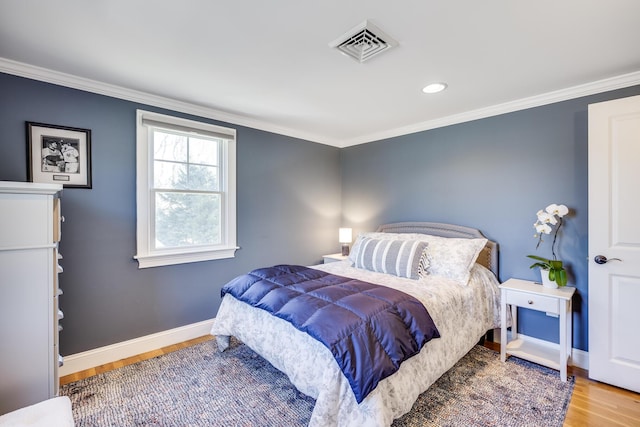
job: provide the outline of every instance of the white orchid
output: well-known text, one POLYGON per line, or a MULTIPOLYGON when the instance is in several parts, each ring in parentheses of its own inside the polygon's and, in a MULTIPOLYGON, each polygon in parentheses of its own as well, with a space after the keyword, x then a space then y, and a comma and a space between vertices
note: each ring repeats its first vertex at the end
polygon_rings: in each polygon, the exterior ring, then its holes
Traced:
POLYGON ((569 210, 568 210, 567 206, 563 205, 552 204, 548 206, 547 206, 545 210, 545 211, 551 215, 553 215, 557 216, 561 218, 568 214, 569 210))
POLYGON ((550 234, 552 230, 552 227, 546 223, 542 223, 536 222, 534 226, 538 234, 539 233, 546 234, 550 234))
MULTIPOLYGON (((538 220, 536 224, 550 224, 554 225, 558 223, 557 222, 555 215, 551 213, 541 210, 537 211, 537 216, 538 220)), ((550 233, 545 233, 548 234, 550 233)))
POLYGON ((567 206, 560 204, 551 204, 543 210, 539 210, 536 214, 538 220, 533 224, 536 231, 534 237, 538 238, 536 250, 543 241, 542 234, 551 234, 555 225, 555 230, 552 245, 552 251, 553 259, 548 259, 533 255, 527 256, 537 261, 531 268, 538 267, 548 270, 550 279, 557 282, 559 286, 565 286, 567 282, 566 272, 561 261, 557 260, 555 249, 558 233, 563 224, 563 217, 569 213, 567 206))

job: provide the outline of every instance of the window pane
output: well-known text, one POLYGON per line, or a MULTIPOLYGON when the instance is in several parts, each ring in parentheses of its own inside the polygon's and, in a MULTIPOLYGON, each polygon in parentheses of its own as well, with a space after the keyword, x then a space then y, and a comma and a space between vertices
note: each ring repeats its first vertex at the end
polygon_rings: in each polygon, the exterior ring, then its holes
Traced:
POLYGON ((205 166, 189 165, 189 189, 194 190, 214 191, 218 191, 219 187, 218 172, 218 168, 213 166, 205 166))
POLYGON ((183 162, 187 162, 187 148, 188 138, 185 136, 176 135, 157 130, 154 130, 153 134, 154 136, 154 159, 159 160, 165 160, 183 162))
POLYGON ((221 243, 221 222, 220 218, 221 204, 221 195, 157 192, 155 197, 156 203, 156 248, 167 248, 197 245, 215 245, 221 243))
POLYGON ((188 171, 187 164, 175 163, 163 161, 154 161, 154 188, 169 189, 188 189, 188 171))
POLYGON ((214 140, 201 139, 193 137, 189 139, 189 162, 205 165, 218 165, 218 141, 214 140))

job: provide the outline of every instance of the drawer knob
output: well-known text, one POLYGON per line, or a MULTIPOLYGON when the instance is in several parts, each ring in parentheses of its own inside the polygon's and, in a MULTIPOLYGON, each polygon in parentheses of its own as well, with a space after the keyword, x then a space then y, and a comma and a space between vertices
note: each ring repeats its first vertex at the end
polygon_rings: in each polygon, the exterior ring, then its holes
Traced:
POLYGON ((530 303, 530 305, 534 303, 533 300, 528 300, 529 301, 527 301, 529 305, 530 303))

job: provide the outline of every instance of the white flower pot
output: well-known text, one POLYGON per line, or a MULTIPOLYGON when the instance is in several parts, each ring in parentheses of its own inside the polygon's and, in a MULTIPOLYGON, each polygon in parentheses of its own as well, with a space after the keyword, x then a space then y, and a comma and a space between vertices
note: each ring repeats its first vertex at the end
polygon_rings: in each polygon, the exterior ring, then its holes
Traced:
POLYGON ((549 279, 549 271, 544 269, 540 269, 541 279, 543 287, 551 289, 557 289, 558 287, 557 283, 556 282, 549 279))

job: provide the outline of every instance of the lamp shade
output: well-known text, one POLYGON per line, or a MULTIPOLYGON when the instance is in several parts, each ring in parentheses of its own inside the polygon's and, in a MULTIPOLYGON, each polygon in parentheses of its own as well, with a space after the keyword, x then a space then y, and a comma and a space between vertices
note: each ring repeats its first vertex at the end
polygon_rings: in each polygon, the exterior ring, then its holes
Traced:
POLYGON ((339 228, 339 242, 342 243, 351 243, 352 241, 352 229, 350 228, 339 228))

